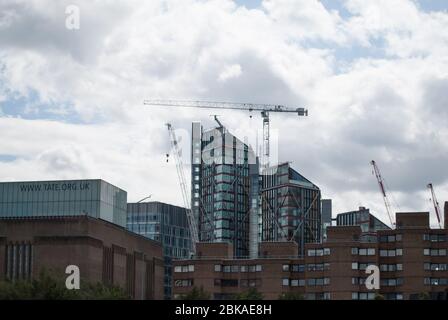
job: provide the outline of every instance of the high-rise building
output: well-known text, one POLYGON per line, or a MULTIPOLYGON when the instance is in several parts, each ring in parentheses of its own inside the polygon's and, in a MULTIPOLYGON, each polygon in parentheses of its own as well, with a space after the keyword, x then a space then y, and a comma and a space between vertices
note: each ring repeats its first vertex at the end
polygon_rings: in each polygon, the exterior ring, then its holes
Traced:
POLYGON ((191 183, 192 211, 198 222, 199 240, 203 242, 226 242, 233 243, 234 256, 247 256, 249 252, 249 220, 251 206, 257 204, 251 201, 251 173, 257 176, 256 182, 258 185, 258 170, 250 170, 250 164, 255 165, 257 161, 254 153, 248 145, 231 134, 225 127, 221 126, 205 131, 198 121, 192 124, 192 176, 191 183))
POLYGON ((325 240, 327 235, 326 232, 327 228, 332 225, 332 200, 330 199, 322 199, 321 202, 321 206, 322 226, 322 239, 325 240))
POLYGON ((116 224, 125 228, 126 220, 126 214, 127 192, 102 180, 97 180, 77 180, 55 181, 11 182, 0 183, 0 217, 34 217, 57 216, 79 216, 86 215, 95 218, 99 218, 116 224))
POLYGON ((376 232, 379 230, 390 230, 390 227, 388 226, 380 220, 370 213, 370 209, 363 207, 359 207, 359 210, 342 213, 339 213, 336 217, 336 222, 337 226, 360 226, 363 233, 369 233, 376 232))
POLYGON ((284 163, 277 166, 268 168, 263 172, 262 181, 262 214, 261 241, 288 241, 295 240, 299 245, 299 250, 303 250, 304 244, 318 242, 321 240, 321 196, 320 189, 314 184, 296 171, 290 167, 289 163, 284 163))
POLYGON ((128 203, 127 208, 127 219, 126 226, 128 230, 154 240, 161 242, 163 246, 165 270, 164 281, 164 295, 165 299, 171 299, 172 277, 172 260, 178 258, 187 258, 191 249, 191 241, 188 223, 185 208, 159 202, 147 202, 145 203, 128 203))

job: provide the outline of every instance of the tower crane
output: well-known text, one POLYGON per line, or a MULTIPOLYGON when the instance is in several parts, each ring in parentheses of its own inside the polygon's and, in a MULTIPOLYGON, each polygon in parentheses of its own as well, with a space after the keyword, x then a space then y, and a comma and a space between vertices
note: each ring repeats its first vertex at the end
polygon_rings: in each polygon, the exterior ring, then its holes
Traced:
POLYGON ((267 167, 269 163, 270 153, 270 112, 283 113, 297 113, 298 116, 308 116, 308 110, 304 108, 292 108, 281 105, 265 104, 243 103, 220 102, 206 101, 169 100, 145 100, 144 105, 160 106, 167 107, 199 108, 212 109, 223 109, 253 111, 260 111, 263 121, 263 155, 264 159, 263 163, 267 167))
POLYGON ((430 189, 431 192, 432 200, 434 207, 436 215, 438 222, 440 228, 442 228, 440 215, 441 217, 441 211, 440 206, 436 197, 433 185, 434 184, 430 183, 426 186, 430 189))
POLYGON ((385 186, 385 182, 375 161, 373 160, 372 159, 371 164, 373 167, 374 173, 377 179, 380 190, 385 204, 386 210, 390 220, 392 228, 393 227, 395 226, 391 213, 391 205, 389 199, 387 195, 385 186))
POLYGON ((198 228, 193 213, 192 213, 188 194, 187 189, 187 185, 185 176, 183 168, 183 164, 178 145, 178 141, 173 128, 171 124, 167 123, 166 125, 169 131, 170 141, 173 153, 175 159, 177 172, 181 189, 181 191, 187 216, 187 220, 189 228, 191 238, 192 242, 192 250, 193 256, 196 252, 196 244, 199 240, 198 239, 198 228))

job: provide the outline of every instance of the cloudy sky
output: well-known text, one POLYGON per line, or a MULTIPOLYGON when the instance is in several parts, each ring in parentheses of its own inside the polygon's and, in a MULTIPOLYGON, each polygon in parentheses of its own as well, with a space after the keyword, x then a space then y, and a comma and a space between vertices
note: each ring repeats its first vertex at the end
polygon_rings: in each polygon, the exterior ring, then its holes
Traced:
MULTIPOLYGON (((213 126, 212 111, 145 107, 141 102, 147 98, 209 100, 283 104, 295 107, 308 107, 310 114, 308 118, 279 115, 272 115, 272 127, 279 135, 279 160, 292 162, 293 167, 320 187, 324 198, 332 198, 335 212, 366 206, 387 222, 384 206, 369 162, 373 159, 377 161, 390 189, 396 210, 432 210, 426 183, 434 182, 440 203, 448 199, 448 3, 444 0, 263 0, 112 0, 0 0, 0 181, 87 178, 102 178, 128 191, 128 200, 136 201, 151 193, 156 200, 183 205, 174 164, 165 160, 169 145, 165 123, 169 121, 177 128, 189 129, 192 121, 200 120, 207 126, 213 126), (66 29, 66 6, 75 4, 80 10, 80 30, 66 29)), ((261 129, 261 117, 255 113, 252 119, 244 112, 220 111, 221 121, 232 131, 261 129)))

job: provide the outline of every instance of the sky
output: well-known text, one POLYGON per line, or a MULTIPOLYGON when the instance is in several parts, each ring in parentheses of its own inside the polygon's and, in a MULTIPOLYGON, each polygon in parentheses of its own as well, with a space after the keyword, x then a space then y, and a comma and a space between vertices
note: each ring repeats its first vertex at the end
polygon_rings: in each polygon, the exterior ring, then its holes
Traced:
MULTIPOLYGON (((394 211, 430 211, 435 222, 427 184, 433 182, 441 206, 448 196, 448 2, 441 0, 339 0, 236 0, 104 0, 100 1, 78 0, 2 0, 0 7, 0 181, 101 178, 128 191, 128 201, 137 201, 151 193, 153 200, 183 205, 173 159, 166 161, 169 144, 166 122, 179 129, 188 152, 188 133, 192 121, 201 121, 205 127, 213 127, 212 110, 174 109, 143 106, 143 99, 182 99, 282 104, 293 107, 306 107, 310 111, 307 118, 272 114, 271 128, 278 137, 275 142, 279 161, 289 161, 296 170, 320 187, 323 198, 332 198, 334 214, 365 206, 384 221, 389 222, 369 161, 376 160, 387 183, 394 211), (72 12, 66 12, 68 5, 75 5, 80 12, 79 29, 67 28, 66 22, 72 12)), ((220 120, 233 132, 253 133, 262 127, 260 115, 224 110, 219 112, 220 120)))

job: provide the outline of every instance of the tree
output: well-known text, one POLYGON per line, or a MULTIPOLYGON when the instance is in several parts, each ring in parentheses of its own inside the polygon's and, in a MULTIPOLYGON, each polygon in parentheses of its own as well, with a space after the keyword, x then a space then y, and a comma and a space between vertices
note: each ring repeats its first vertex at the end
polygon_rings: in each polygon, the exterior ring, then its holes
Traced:
POLYGON ((278 299, 281 300, 305 300, 305 299, 304 295, 300 293, 291 292, 288 292, 280 294, 278 299))
POLYGON ((181 295, 180 299, 183 300, 209 300, 210 298, 210 294, 204 290, 202 286, 199 288, 195 287, 188 293, 184 295, 181 295))
POLYGON ((263 295, 255 288, 250 288, 250 289, 246 291, 235 295, 234 298, 237 300, 263 300, 263 295))
POLYGON ((385 297, 382 295, 378 293, 375 293, 375 295, 374 299, 377 300, 385 300, 385 297))
POLYGON ((418 296, 418 300, 430 300, 431 298, 430 294, 427 292, 421 292, 418 296))
POLYGON ((101 283, 97 283, 81 282, 81 289, 77 290, 68 290, 65 285, 65 277, 55 276, 60 273, 43 270, 39 273, 38 278, 28 281, 24 280, 12 281, 4 281, 0 282, 0 300, 77 300, 81 299, 90 300, 101 300, 124 299, 130 299, 129 295, 122 289, 116 286, 107 286, 101 283))

